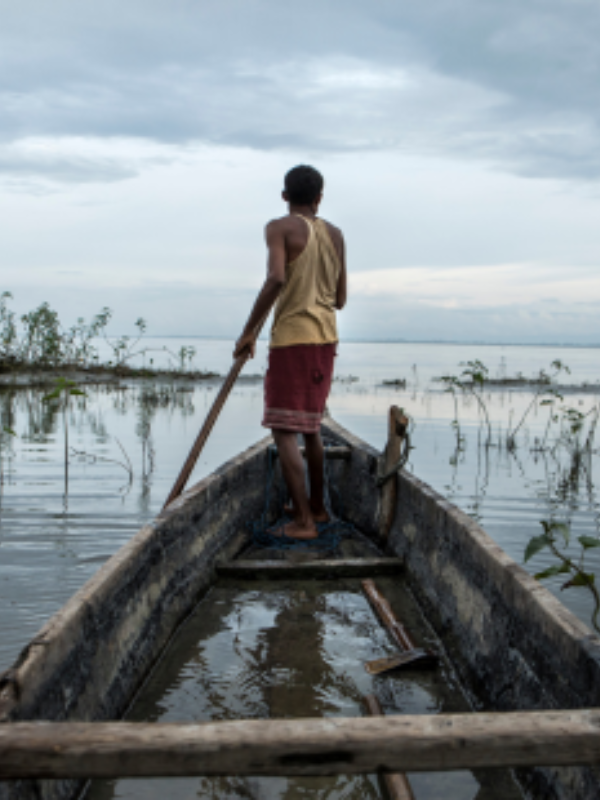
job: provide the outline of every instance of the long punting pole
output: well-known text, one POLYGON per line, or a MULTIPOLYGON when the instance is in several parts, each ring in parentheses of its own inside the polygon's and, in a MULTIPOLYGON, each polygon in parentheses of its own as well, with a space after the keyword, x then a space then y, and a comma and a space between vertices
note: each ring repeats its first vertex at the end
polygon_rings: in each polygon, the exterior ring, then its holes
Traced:
MULTIPOLYGON (((220 389, 214 401, 203 425, 176 480, 164 505, 163 510, 182 493, 216 421, 242 369, 250 357, 249 352, 238 356, 235 360, 220 389)), ((270 312, 270 308, 256 327, 255 334, 257 339, 270 312)))
POLYGON ((22 778, 62 778, 261 775, 325 775, 388 772, 439 771, 507 767, 587 765, 600 764, 600 710, 590 709, 573 711, 443 714, 435 716, 402 716, 281 720, 247 720, 194 724, 136 723, 14 723, 0 725, 0 780, 22 778))

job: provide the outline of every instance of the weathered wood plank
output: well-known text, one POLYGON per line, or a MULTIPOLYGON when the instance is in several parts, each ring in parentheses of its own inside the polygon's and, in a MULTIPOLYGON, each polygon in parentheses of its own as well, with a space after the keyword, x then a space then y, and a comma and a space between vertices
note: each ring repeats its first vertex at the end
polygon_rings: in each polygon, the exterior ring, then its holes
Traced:
POLYGON ((338 578, 361 578, 374 576, 397 575, 403 570, 403 560, 396 558, 361 558, 357 559, 332 559, 297 561, 274 560, 270 561, 237 560, 218 565, 217 574, 221 577, 248 580, 292 580, 338 578))
POLYGON ((55 778, 228 775, 323 775, 378 772, 437 771, 502 767, 583 765, 600 763, 600 709, 569 711, 465 714, 285 720, 249 720, 194 724, 85 723, 17 723, 0 725, 0 780, 23 777, 55 778))
MULTIPOLYGON (((389 408, 388 421, 388 440, 380 461, 380 474, 385 475, 396 465, 400 463, 403 442, 407 435, 409 420, 398 406, 394 405, 389 408)), ((397 475, 393 474, 384 484, 381 489, 381 495, 378 524, 380 536, 383 540, 387 539, 397 511, 398 485, 397 475)))

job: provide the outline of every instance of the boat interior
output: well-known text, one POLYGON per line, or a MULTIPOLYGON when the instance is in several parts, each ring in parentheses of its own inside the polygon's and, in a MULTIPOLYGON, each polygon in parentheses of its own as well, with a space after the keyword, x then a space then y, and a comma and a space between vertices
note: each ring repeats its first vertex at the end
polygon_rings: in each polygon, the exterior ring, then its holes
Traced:
MULTIPOLYGON (((402 468, 402 459, 388 441, 388 459, 329 419, 326 424, 328 503, 335 523, 320 540, 287 547, 269 537, 269 530, 281 517, 286 492, 272 442, 268 437, 181 495, 112 558, 42 630, 0 680, 0 721, 10 724, 28 720, 93 721, 120 719, 148 723, 418 715, 471 714, 475 712, 594 707, 600 685, 600 642, 554 598, 498 548, 474 521, 402 468)), ((510 800, 514 798, 593 797, 598 785, 594 768, 572 767, 485 768, 395 773, 304 775, 228 775, 168 778, 103 778, 87 783, 80 780, 22 779, 0 783, 1 800, 145 798, 359 798, 392 796, 418 800, 510 800)))

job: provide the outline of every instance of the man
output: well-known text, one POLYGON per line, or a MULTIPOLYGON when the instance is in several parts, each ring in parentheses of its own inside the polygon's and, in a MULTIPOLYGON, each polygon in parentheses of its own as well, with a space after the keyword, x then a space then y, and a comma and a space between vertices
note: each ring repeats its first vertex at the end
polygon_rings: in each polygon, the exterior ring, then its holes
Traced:
POLYGON ((329 520, 324 503, 323 448, 320 432, 320 425, 331 383, 337 340, 336 309, 342 309, 346 303, 347 289, 344 240, 340 230, 316 216, 323 194, 323 178, 317 170, 308 166, 298 166, 286 174, 282 196, 289 209, 289 214, 266 225, 266 240, 268 251, 268 273, 234 353, 236 357, 248 349, 254 356, 257 327, 276 300, 270 345, 269 364, 265 382, 265 410, 263 425, 271 429, 277 446, 284 477, 292 500, 293 521, 283 526, 275 535, 298 539, 315 539, 318 535, 317 524, 329 520), (297 433, 303 433, 309 473, 310 498, 306 490, 303 461, 297 442, 297 433))

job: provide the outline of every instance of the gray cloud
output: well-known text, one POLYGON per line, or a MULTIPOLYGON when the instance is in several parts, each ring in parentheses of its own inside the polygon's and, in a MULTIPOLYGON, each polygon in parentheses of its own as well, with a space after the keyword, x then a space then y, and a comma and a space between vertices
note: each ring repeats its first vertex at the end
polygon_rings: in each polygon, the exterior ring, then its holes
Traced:
MULTIPOLYGON (((0 34, 0 140, 9 143, 28 137, 135 137, 176 145, 199 142, 247 146, 265 150, 305 149, 319 153, 389 149, 478 159, 515 174, 594 180, 600 176, 600 55, 596 44, 600 6, 587 0, 550 0, 523 5, 515 0, 433 0, 425 5, 391 0, 375 4, 335 1, 324 6, 311 0, 299 7, 276 6, 265 0, 230 0, 218 4, 178 2, 76 3, 66 0, 46 4, 25 0, 18 4, 0 2, 3 24, 0 34)), ((22 160, 12 153, 0 159, 0 172, 34 174, 63 181, 116 180, 130 177, 139 168, 126 159, 22 160)))
POLYGON ((16 187, 28 188, 33 179, 38 185, 40 180, 52 183, 58 181, 62 183, 112 182, 134 177, 139 171, 132 165, 128 165, 116 159, 102 158, 63 157, 50 155, 40 156, 3 151, 0 147, 0 173, 16 187))

